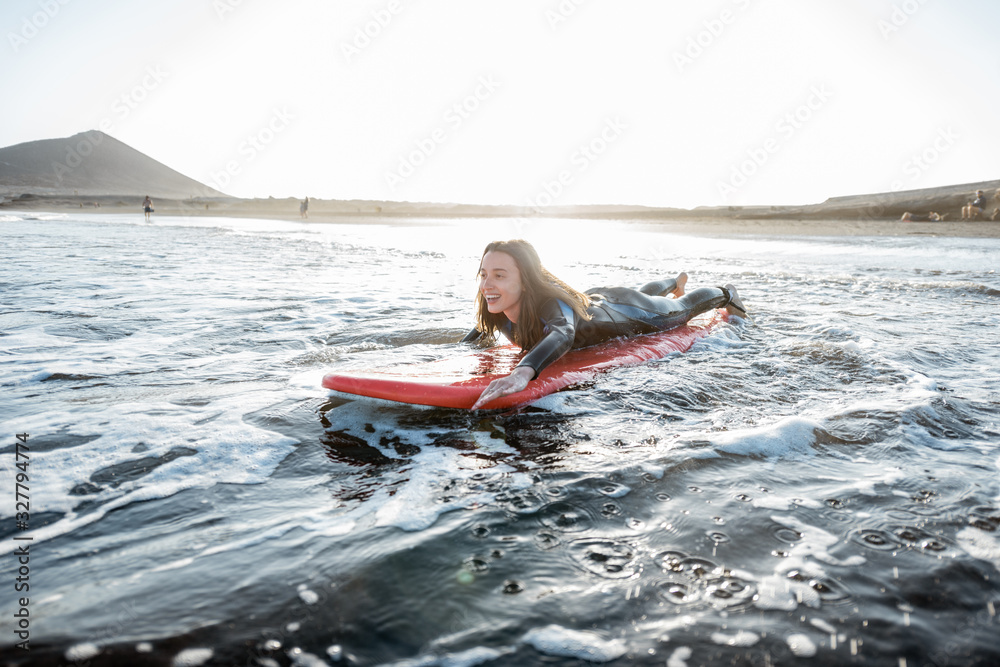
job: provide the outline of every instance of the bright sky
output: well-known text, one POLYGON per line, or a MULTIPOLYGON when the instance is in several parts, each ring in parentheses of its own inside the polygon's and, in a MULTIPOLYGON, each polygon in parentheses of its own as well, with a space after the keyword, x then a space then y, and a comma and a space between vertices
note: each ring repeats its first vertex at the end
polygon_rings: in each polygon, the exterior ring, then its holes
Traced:
POLYGON ((994 0, 721 0, 678 2, 659 0, 169 0, 154 3, 119 0, 5 0, 0 7, 0 90, 4 90, 0 146, 100 129, 192 178, 234 195, 518 204, 633 204, 665 206, 814 203, 835 196, 1000 179, 1000 47, 1000 4, 994 0))

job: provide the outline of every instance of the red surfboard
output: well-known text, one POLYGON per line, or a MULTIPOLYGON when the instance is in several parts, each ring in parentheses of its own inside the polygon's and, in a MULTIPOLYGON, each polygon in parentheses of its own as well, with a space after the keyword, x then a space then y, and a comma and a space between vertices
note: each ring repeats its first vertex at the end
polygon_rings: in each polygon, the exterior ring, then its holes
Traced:
MULTIPOLYGON (((343 374, 329 373, 322 380, 323 387, 345 394, 410 404, 463 409, 470 409, 492 380, 510 373, 520 358, 520 348, 513 345, 501 345, 490 349, 473 351, 444 360, 403 365, 385 369, 343 374)), ((593 346, 569 351, 542 371, 523 391, 499 398, 485 405, 482 409, 497 409, 524 405, 574 384, 590 380, 601 372, 611 368, 636 365, 663 357, 671 353, 686 351, 700 339, 708 335, 717 324, 729 320, 725 311, 714 311, 675 329, 665 332, 617 339, 593 346)))

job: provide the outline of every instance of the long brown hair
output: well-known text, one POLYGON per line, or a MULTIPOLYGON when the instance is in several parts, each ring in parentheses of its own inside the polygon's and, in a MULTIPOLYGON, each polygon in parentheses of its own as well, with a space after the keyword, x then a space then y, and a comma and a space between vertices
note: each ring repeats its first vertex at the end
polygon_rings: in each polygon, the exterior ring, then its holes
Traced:
MULTIPOLYGON (((483 253, 483 257, 490 252, 503 252, 512 257, 519 271, 521 283, 524 288, 521 298, 520 312, 517 323, 513 330, 514 342, 526 350, 530 349, 543 338, 543 326, 539 314, 542 305, 550 299, 558 299, 570 306, 579 318, 586 320, 592 319, 587 310, 591 303, 589 296, 573 288, 556 277, 543 267, 536 251, 530 243, 520 238, 508 241, 495 241, 488 244, 483 253)), ((497 331, 509 320, 503 313, 490 314, 483 293, 479 291, 476 296, 477 326, 487 340, 495 340, 497 331)))

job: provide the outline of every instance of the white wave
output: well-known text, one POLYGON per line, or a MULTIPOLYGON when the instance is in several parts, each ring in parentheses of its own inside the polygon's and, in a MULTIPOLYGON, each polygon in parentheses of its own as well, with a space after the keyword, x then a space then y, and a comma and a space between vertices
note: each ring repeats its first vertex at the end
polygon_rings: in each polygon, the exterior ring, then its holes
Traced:
POLYGON ((771 493, 754 497, 750 504, 756 508, 779 510, 787 510, 791 509, 795 506, 807 507, 813 509, 818 509, 824 506, 820 502, 815 500, 781 493, 771 493))
POLYGON ((210 660, 214 654, 214 650, 207 648, 187 648, 179 652, 174 658, 172 662, 173 667, 199 667, 210 660))
POLYGON ((781 567, 781 571, 787 571, 798 566, 807 567, 807 557, 832 565, 853 567, 861 565, 867 560, 858 554, 841 560, 830 553, 830 549, 840 543, 840 538, 820 528, 809 525, 792 516, 778 515, 772 515, 770 519, 797 532, 802 537, 792 548, 781 567))
POLYGON ((668 658, 666 665, 669 667, 688 667, 687 660, 689 660, 693 654, 691 647, 677 647, 668 658))
POLYGON ((743 630, 739 630, 734 635, 730 635, 720 632, 715 632, 711 634, 711 639, 715 644, 739 647, 748 647, 756 645, 762 639, 759 633, 750 632, 743 630))
POLYGON ((517 648, 510 646, 498 648, 476 647, 455 653, 446 653, 442 655, 425 655, 410 659, 406 659, 384 664, 380 667, 474 667, 481 664, 488 663, 515 652, 517 648))
POLYGON ((875 496, 879 494, 875 490, 876 485, 882 485, 891 486, 897 482, 905 478, 905 474, 899 467, 894 467, 870 474, 866 474, 864 477, 853 482, 853 486, 859 493, 869 496, 875 496))
POLYGON ((814 657, 818 650, 816 645, 807 635, 798 633, 787 636, 786 641, 792 653, 797 657, 814 657))
POLYGON ((382 489, 377 500, 367 503, 367 512, 374 512, 375 526, 392 526, 407 531, 418 531, 432 526, 442 513, 488 503, 493 499, 493 494, 486 493, 460 497, 448 503, 435 502, 434 495, 441 482, 471 476, 476 471, 461 469, 461 453, 445 448, 422 452, 414 457, 414 467, 408 472, 408 480, 391 495, 382 489))
POLYGON ((45 221, 58 221, 71 219, 69 215, 62 213, 48 213, 40 212, 36 213, 32 212, 33 213, 26 213, 22 214, 24 220, 45 221))
POLYGON ((1000 570, 1000 534, 995 533, 988 533, 974 527, 969 526, 955 534, 959 545, 968 553, 974 557, 991 563, 1000 570))
POLYGON ((816 432, 822 428, 818 422, 800 417, 789 417, 771 425, 716 434, 711 434, 709 441, 716 451, 745 456, 755 456, 771 458, 785 458, 793 456, 812 455, 816 440, 816 432))
POLYGON ((97 645, 87 642, 85 643, 75 644, 66 650, 64 655, 67 660, 71 662, 86 661, 100 654, 100 649, 97 645))
MULTIPOLYGON (((265 393, 220 397, 205 407, 183 407, 168 403, 136 403, 96 405, 86 412, 69 410, 22 417, 4 422, 3 428, 32 433, 48 433, 52 423, 73 424, 71 432, 85 436, 100 434, 98 438, 78 446, 30 453, 31 470, 46 470, 45 483, 32 486, 32 501, 48 511, 64 513, 64 518, 31 532, 37 543, 61 535, 98 520, 114 509, 137 502, 167 497, 191 488, 207 488, 220 483, 253 484, 262 483, 293 448, 296 440, 246 424, 242 415, 270 404, 272 397, 265 393), (163 457, 176 448, 194 451, 191 456, 180 456, 167 461, 137 479, 104 489, 91 498, 100 505, 80 516, 75 509, 81 499, 70 492, 99 471, 140 459, 163 457), (197 423, 210 418, 212 429, 199 428, 197 423)), ((2 506, 0 518, 12 516, 14 507, 2 506)), ((0 467, 13 464, 4 460, 0 467)))
POLYGON ((608 662, 616 659, 628 652, 625 643, 619 639, 606 639, 597 633, 585 631, 576 631, 555 624, 529 630, 523 637, 523 641, 545 655, 573 658, 594 662, 608 662))
MULTIPOLYGON (((362 505, 342 517, 339 521, 349 521, 356 525, 392 526, 407 531, 418 531, 431 527, 443 513, 492 502, 493 493, 458 495, 451 502, 439 502, 437 498, 442 484, 467 479, 482 472, 480 462, 470 460, 460 451, 447 447, 433 447, 433 436, 420 427, 405 428, 392 418, 392 411, 406 411, 408 407, 396 405, 381 409, 366 402, 352 402, 334 409, 334 417, 339 425, 347 426, 350 433, 367 441, 375 449, 385 449, 380 443, 383 434, 387 433, 409 444, 422 448, 412 456, 412 464, 398 484, 389 489, 380 489, 362 505)), ((517 453, 513 448, 480 432, 469 432, 469 436, 477 441, 481 450, 497 453, 517 453)), ((531 485, 526 473, 518 473, 505 464, 499 464, 490 469, 491 473, 508 476, 507 484, 514 487, 531 485)), ((391 450, 386 455, 396 456, 391 450)))
POLYGON ((663 478, 665 471, 665 467, 651 462, 646 461, 640 463, 639 466, 644 473, 649 475, 658 480, 663 478))

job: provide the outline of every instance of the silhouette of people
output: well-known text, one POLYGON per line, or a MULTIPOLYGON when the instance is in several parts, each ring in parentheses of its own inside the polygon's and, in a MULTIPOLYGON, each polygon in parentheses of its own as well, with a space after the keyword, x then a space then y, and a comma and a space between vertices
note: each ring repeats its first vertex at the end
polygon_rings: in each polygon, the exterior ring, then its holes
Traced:
POLYGON ((309 197, 307 196, 304 201, 300 205, 300 216, 303 218, 308 218, 309 197))
POLYGON ((153 208, 153 203, 150 197, 147 194, 142 204, 146 221, 149 222, 151 213, 155 210, 153 208))

